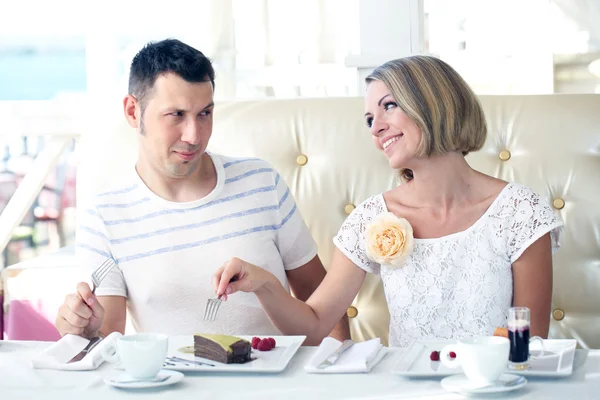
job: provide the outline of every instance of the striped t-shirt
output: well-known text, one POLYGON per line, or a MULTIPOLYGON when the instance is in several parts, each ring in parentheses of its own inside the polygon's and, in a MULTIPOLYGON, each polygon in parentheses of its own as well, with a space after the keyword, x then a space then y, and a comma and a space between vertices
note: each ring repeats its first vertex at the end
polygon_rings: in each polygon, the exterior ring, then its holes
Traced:
POLYGON ((237 293, 221 306, 216 322, 203 322, 204 309, 207 299, 214 297, 211 278, 216 269, 232 257, 237 257, 271 271, 289 291, 286 271, 302 266, 317 255, 317 246, 302 218, 288 187, 276 170, 263 160, 230 158, 212 153, 211 157, 217 173, 217 185, 211 193, 197 201, 181 203, 167 201, 154 194, 143 182, 133 168, 126 182, 94 197, 91 207, 85 207, 78 220, 77 244, 80 262, 90 269, 111 256, 118 264, 95 292, 99 295, 126 296, 132 325, 137 331, 156 332, 171 334, 192 334, 196 332, 234 334, 279 334, 262 309, 255 295, 251 293, 237 293))

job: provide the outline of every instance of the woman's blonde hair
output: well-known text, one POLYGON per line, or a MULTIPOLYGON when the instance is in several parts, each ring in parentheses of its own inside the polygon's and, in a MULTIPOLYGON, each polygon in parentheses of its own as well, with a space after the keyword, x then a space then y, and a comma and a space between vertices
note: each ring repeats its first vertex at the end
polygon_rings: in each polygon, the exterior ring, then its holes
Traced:
MULTIPOLYGON (((422 136, 416 156, 425 157, 446 154, 452 152, 460 152, 464 155, 482 148, 486 140, 487 130, 484 112, 477 97, 465 81, 450 65, 435 57, 417 55, 389 61, 375 69, 366 79, 367 86, 373 80, 381 81, 390 91, 398 105, 421 130, 422 136)), ((412 170, 404 170, 400 173, 406 181, 412 179, 412 170)))

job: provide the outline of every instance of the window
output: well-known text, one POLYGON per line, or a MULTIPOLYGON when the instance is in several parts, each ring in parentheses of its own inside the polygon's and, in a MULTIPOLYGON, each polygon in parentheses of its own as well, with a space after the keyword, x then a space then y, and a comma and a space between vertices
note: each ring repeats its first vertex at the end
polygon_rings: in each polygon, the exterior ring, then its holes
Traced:
POLYGON ((425 12, 427 51, 447 61, 461 73, 478 94, 532 94, 600 92, 600 73, 595 73, 593 61, 600 58, 600 30, 597 22, 600 18, 600 9, 597 2, 562 0, 476 0, 458 0, 450 2, 442 0, 424 0, 425 12))

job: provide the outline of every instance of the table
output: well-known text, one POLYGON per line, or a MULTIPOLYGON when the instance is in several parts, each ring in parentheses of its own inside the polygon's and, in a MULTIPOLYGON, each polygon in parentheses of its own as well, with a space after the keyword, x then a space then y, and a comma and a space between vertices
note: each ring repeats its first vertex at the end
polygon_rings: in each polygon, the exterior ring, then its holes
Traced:
MULTIPOLYGON (((321 375, 305 373, 303 369, 316 347, 301 347, 284 372, 277 374, 233 374, 197 373, 187 374, 182 382, 168 387, 133 391, 117 389, 104 384, 101 377, 116 373, 112 364, 105 363, 96 371, 75 371, 33 370, 30 365, 31 358, 46 347, 50 342, 24 341, 0 341, 0 399, 69 399, 74 398, 83 400, 104 399, 193 399, 197 400, 214 399, 241 399, 262 400, 279 399, 290 400, 345 399, 421 399, 438 400, 464 399, 461 395, 446 392, 439 383, 440 379, 407 379, 389 373, 405 349, 394 349, 368 374, 351 374, 321 375)), ((518 391, 496 395, 491 398, 514 399, 600 399, 600 350, 577 350, 573 374, 568 378, 553 379, 528 377, 529 383, 518 391)))

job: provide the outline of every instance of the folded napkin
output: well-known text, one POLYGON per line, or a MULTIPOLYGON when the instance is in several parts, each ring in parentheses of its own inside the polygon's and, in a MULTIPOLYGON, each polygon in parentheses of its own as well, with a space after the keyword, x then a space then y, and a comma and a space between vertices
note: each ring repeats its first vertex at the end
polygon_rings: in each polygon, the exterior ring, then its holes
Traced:
POLYGON ((364 373, 368 372, 384 357, 388 349, 381 345, 380 339, 376 338, 368 341, 357 343, 342 353, 335 364, 323 369, 318 369, 317 366, 337 350, 343 344, 339 341, 330 337, 326 337, 321 343, 317 350, 309 362, 304 368, 305 372, 310 373, 364 373))
POLYGON ((101 341, 79 361, 69 363, 69 361, 83 350, 89 342, 88 339, 75 335, 67 334, 33 358, 32 363, 33 368, 44 369, 69 370, 92 370, 96 369, 105 361, 101 354, 101 350, 108 346, 122 334, 117 332, 113 332, 101 341))

